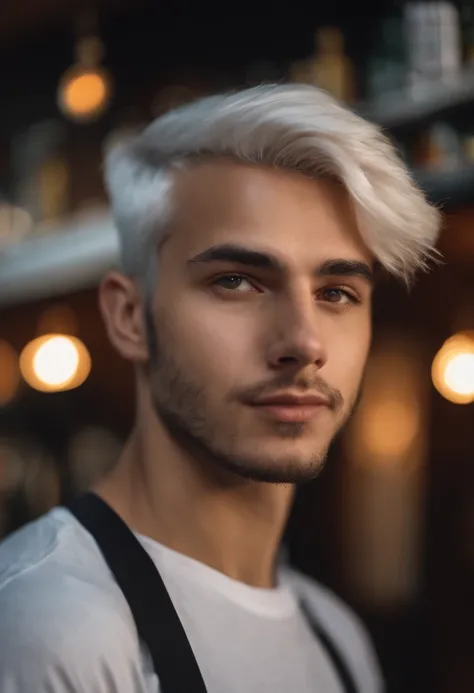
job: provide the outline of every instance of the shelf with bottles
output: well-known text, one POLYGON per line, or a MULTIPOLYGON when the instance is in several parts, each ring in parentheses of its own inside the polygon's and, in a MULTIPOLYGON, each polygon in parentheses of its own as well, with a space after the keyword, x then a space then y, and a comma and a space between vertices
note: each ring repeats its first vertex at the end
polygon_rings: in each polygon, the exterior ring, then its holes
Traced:
POLYGON ((455 125, 445 120, 438 120, 424 127, 420 125, 410 133, 410 137, 395 141, 404 160, 413 172, 415 178, 433 202, 438 203, 445 207, 459 204, 474 203, 474 132, 467 122, 455 125))
POLYGON ((389 128, 395 129, 455 113, 458 109, 474 104, 474 5, 472 0, 463 0, 458 3, 441 0, 430 2, 405 2, 386 16, 374 38, 367 67, 366 82, 366 100, 358 106, 360 111, 367 117, 389 128))
POLYGON ((433 119, 467 105, 474 105, 474 0, 464 0, 456 5, 452 2, 437 0, 430 2, 397 2, 393 1, 392 8, 368 33, 365 60, 358 60, 357 71, 349 51, 345 47, 345 36, 339 27, 322 26, 315 31, 315 47, 312 55, 291 64, 288 73, 290 81, 317 84, 357 110, 367 118, 389 129, 394 129, 433 119))
POLYGON ((435 81, 425 84, 424 88, 417 92, 407 88, 401 88, 388 91, 373 99, 360 102, 357 107, 358 112, 368 119, 389 129, 394 129, 406 126, 413 126, 428 120, 433 120, 440 115, 452 113, 458 109, 469 106, 474 106, 474 67, 471 66, 458 74, 448 83, 443 84, 435 81))

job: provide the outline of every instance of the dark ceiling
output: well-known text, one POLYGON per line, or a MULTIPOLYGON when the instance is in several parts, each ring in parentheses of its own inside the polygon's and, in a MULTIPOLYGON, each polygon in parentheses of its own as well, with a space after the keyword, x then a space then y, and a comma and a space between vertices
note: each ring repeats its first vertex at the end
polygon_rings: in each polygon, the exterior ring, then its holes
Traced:
POLYGON ((3 0, 0 15, 0 50, 13 50, 26 47, 28 43, 42 36, 49 36, 71 30, 74 18, 81 11, 91 9, 97 10, 103 28, 125 16, 133 22, 138 19, 147 20, 156 26, 166 24, 187 27, 204 40, 209 40, 218 28, 220 33, 230 35, 240 34, 241 48, 245 50, 245 38, 247 33, 251 34, 256 30, 262 43, 278 40, 282 29, 289 39, 297 27, 314 26, 320 23, 356 24, 362 28, 369 25, 397 0, 381 0, 376 4, 369 0, 360 0, 355 6, 340 0, 325 4, 309 3, 304 0, 293 0, 290 10, 285 2, 279 6, 269 0, 240 0, 238 4, 230 5, 226 2, 197 2, 193 0, 174 2, 159 0, 3 0))
POLYGON ((0 47, 8 46, 13 47, 16 42, 24 42, 43 33, 49 33, 55 30, 60 30, 68 25, 75 13, 82 9, 92 7, 97 9, 100 13, 108 16, 122 12, 133 5, 141 5, 140 0, 133 2, 129 0, 95 0, 86 3, 79 0, 3 0, 0 16, 0 47))

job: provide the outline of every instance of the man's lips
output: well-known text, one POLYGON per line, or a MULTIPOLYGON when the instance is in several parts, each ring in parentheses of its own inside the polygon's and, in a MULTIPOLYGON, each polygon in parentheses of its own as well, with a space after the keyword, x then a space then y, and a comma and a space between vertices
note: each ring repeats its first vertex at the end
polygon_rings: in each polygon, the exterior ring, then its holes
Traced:
POLYGON ((329 400, 322 395, 306 393, 302 394, 287 392, 282 392, 260 397, 253 401, 252 405, 274 419, 287 422, 307 422, 311 420, 323 410, 329 408, 329 400))

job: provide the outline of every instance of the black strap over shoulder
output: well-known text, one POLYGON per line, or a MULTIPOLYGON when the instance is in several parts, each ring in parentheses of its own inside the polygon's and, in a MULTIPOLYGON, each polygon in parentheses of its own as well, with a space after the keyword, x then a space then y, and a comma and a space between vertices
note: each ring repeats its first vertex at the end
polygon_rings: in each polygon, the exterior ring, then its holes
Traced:
MULTIPOLYGON (((184 629, 159 572, 152 560, 129 528, 110 506, 93 493, 87 493, 74 501, 68 508, 96 541, 105 559, 128 603, 134 618, 139 638, 148 647, 163 693, 207 693, 205 683, 184 629)), ((358 693, 353 676, 335 644, 303 602, 301 606, 310 626, 327 653, 339 677, 345 693, 358 693)))
POLYGON ((326 651, 332 661, 334 667, 338 674, 345 693, 358 693, 358 689, 354 679, 353 675, 335 643, 329 635, 316 620, 311 611, 304 601, 300 601, 300 605, 309 625, 326 651))
POLYGON ((151 655, 155 671, 159 678, 161 690, 165 693, 206 693, 206 688, 191 646, 162 579, 152 560, 125 523, 110 507, 95 494, 88 493, 74 501, 69 509, 81 523, 94 537, 128 603, 134 618, 140 639, 146 644, 151 655))

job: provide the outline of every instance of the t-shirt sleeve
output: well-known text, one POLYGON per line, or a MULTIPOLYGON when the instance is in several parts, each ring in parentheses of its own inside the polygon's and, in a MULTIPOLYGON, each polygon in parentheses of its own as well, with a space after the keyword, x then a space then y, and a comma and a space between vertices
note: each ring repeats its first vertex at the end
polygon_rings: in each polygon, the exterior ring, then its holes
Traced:
POLYGON ((30 595, 24 590, 0 589, 0 693, 148 693, 159 690, 158 683, 147 679, 136 635, 120 615, 94 601, 77 601, 73 604, 66 604, 63 595, 40 589, 30 595))

